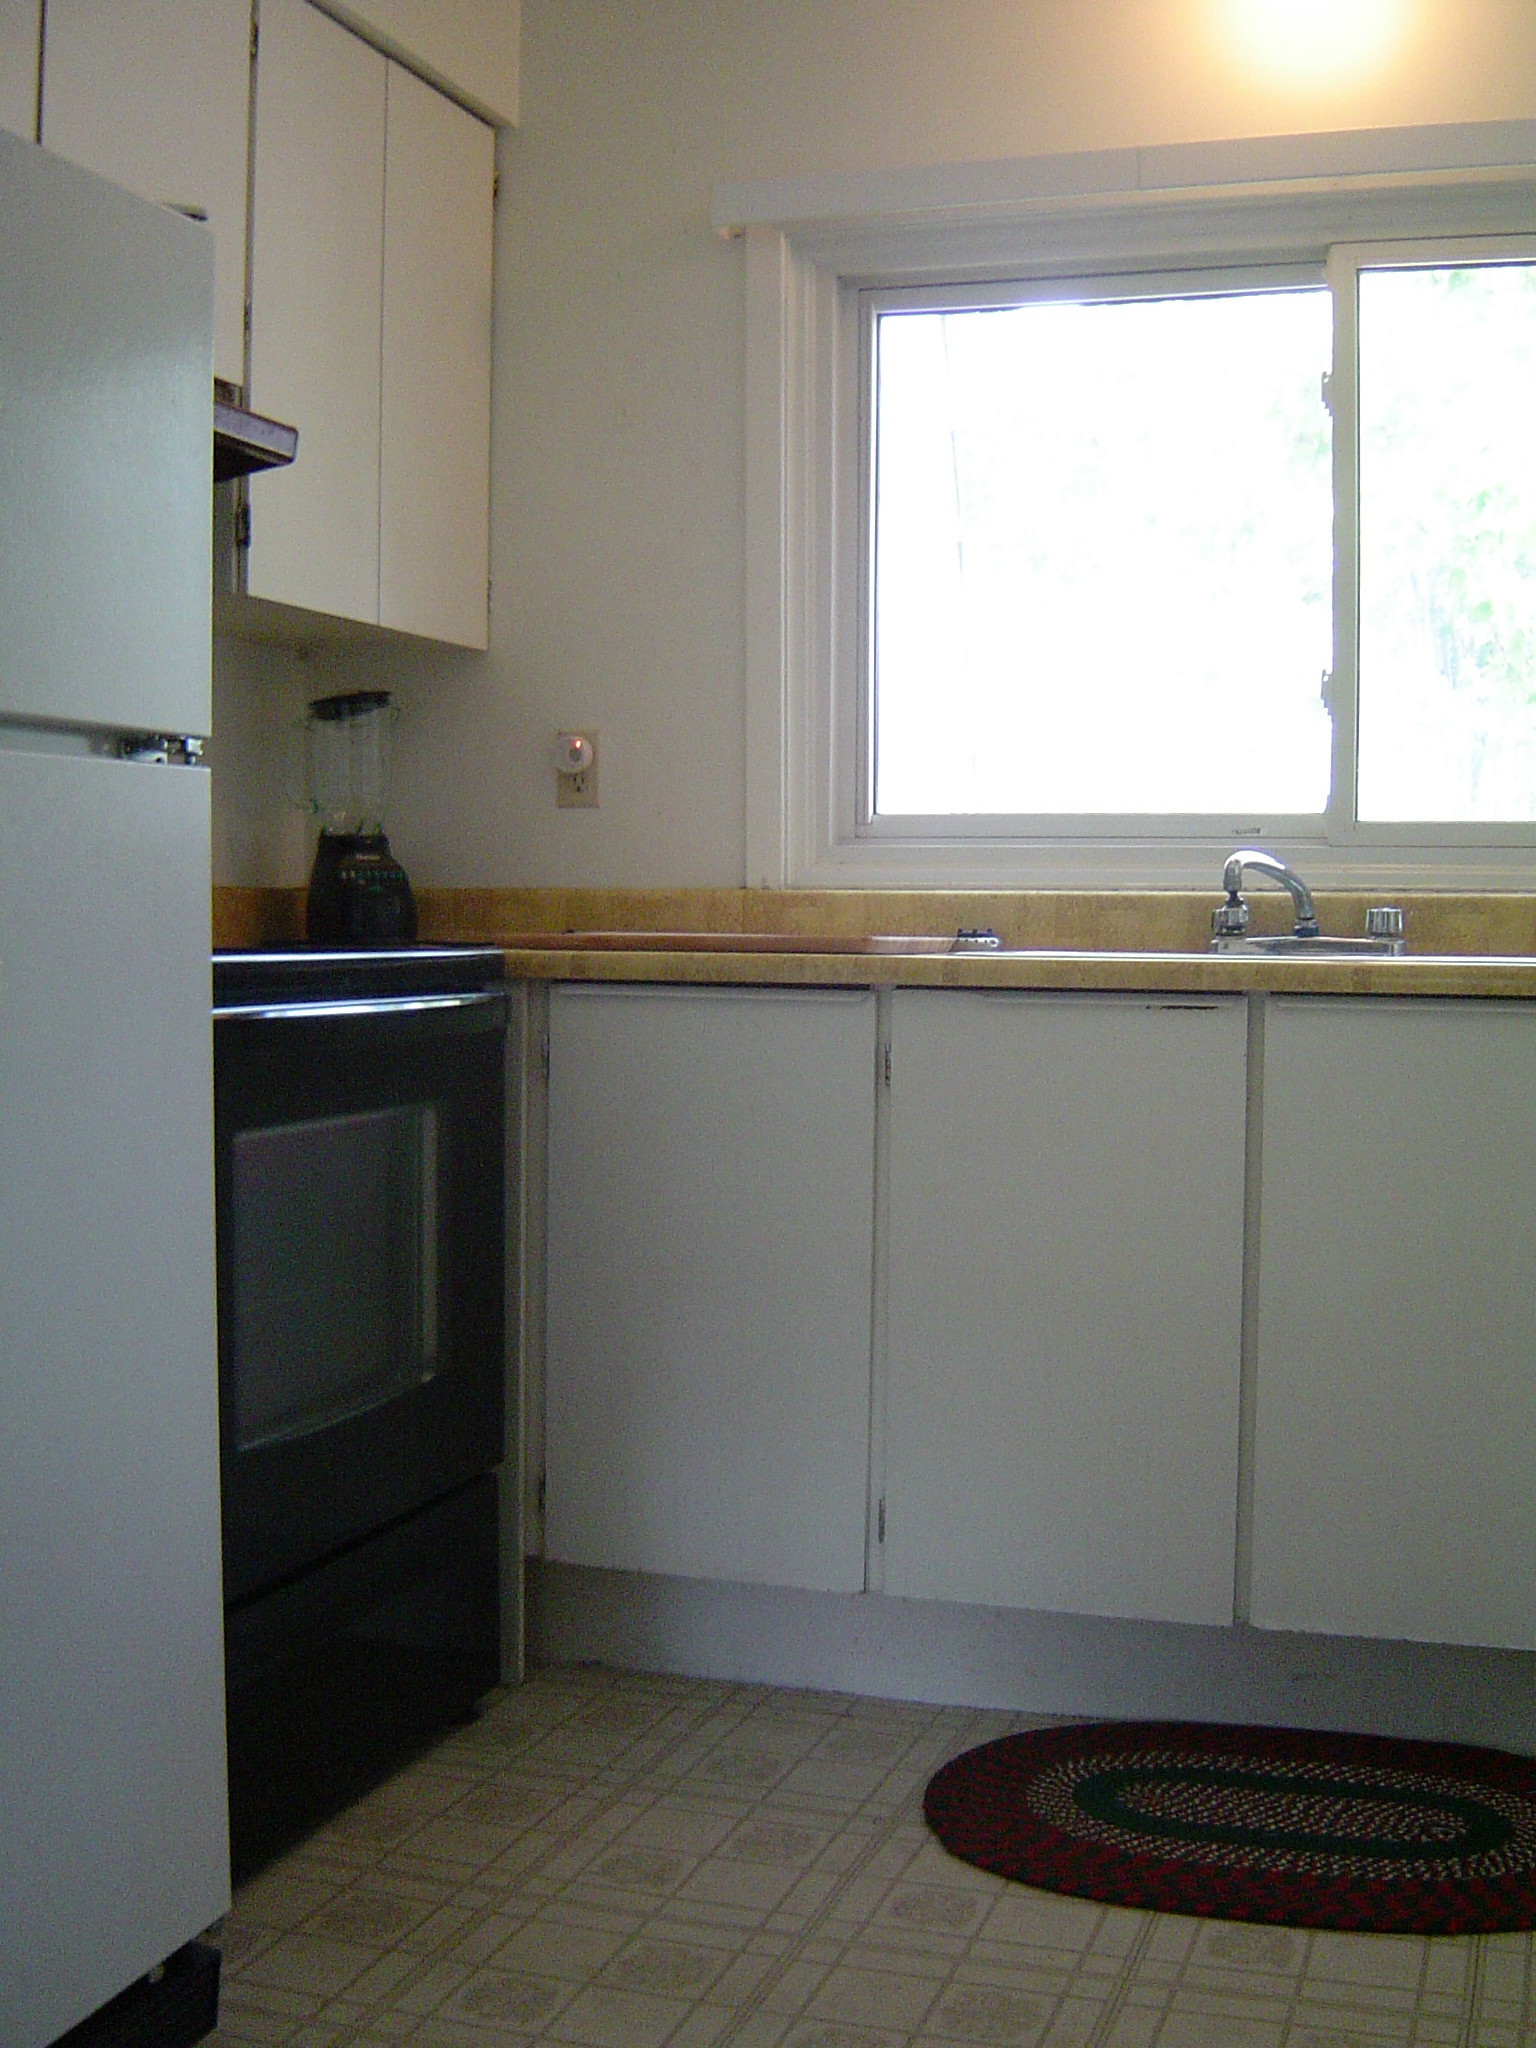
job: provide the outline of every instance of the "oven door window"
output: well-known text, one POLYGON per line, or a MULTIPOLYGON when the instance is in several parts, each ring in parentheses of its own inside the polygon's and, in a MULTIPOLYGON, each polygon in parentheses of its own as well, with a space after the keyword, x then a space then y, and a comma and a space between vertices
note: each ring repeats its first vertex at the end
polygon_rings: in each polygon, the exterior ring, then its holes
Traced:
POLYGON ((242 1130, 233 1137, 233 1307, 235 1349, 241 1364, 234 1391, 233 1446, 241 1452, 301 1437, 356 1417, 428 1382, 438 1367, 439 1110, 434 1103, 413 1103, 242 1130))

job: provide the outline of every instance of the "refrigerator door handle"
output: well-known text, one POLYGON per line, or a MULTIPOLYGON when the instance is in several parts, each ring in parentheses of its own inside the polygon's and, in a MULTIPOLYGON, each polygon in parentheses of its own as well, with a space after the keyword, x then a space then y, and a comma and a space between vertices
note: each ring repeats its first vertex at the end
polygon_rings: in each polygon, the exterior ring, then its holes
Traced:
POLYGON ((147 732, 129 732, 120 737, 116 750, 119 758, 132 762, 177 765, 201 765, 204 742, 201 737, 147 732))

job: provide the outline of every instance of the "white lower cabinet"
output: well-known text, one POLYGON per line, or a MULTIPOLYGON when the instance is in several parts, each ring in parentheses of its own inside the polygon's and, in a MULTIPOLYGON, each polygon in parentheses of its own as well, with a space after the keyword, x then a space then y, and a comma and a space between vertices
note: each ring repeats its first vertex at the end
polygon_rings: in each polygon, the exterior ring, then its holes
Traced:
POLYGON ((1233 1619, 1241 1335, 1246 1083, 1246 1006, 1239 1000, 899 990, 892 1025, 884 1590, 891 1594, 1015 1607, 1218 1624, 1233 1619))
POLYGON ((876 1002, 868 992, 559 987, 552 993, 549 1034, 548 1294, 546 1372, 546 1555, 579 1564, 844 1592, 863 1588, 868 1470, 876 1002))
POLYGON ((1266 1006, 1257 1369, 1252 1618, 1264 1627, 1536 1649, 1536 1016, 1536 1005, 1468 1001, 1271 998, 1266 1006))
POLYGON ((550 1001, 546 1554, 574 1564, 1001 1607, 1221 1625, 1242 1608, 1259 1628, 1536 1650, 1536 1003, 1266 996, 1252 1037, 1243 998, 898 989, 889 1000, 888 1127, 876 1131, 876 998, 866 992, 560 987, 550 1001), (1239 1472, 1246 1213, 1250 1334, 1247 1460, 1239 1472), (1250 1158, 1248 1047, 1262 1048, 1261 1120, 1250 1158), (1236 1584, 1241 1499, 1251 1574, 1236 1584))

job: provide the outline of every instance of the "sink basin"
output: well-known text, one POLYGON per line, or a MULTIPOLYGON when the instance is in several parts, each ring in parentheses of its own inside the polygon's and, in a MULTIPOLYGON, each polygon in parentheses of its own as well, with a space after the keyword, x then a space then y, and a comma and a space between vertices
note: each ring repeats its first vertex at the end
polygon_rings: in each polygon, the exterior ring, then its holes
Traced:
POLYGON ((589 951, 648 951, 766 954, 944 954, 952 949, 953 939, 934 936, 806 934, 731 931, 645 930, 583 930, 560 932, 513 933, 503 942, 514 949, 589 951))
MULTIPOLYGON (((1127 949, 1116 946, 1003 946, 993 933, 852 935, 848 934, 636 929, 613 930, 579 929, 561 932, 521 932, 504 935, 502 943, 515 950, 593 952, 703 952, 744 955, 787 955, 904 956, 1020 960, 1047 954, 1113 954, 1127 949)), ((1282 935, 1222 937, 1211 941, 1210 951, 1222 954, 1330 959, 1389 956, 1404 950, 1402 941, 1383 938, 1301 937, 1282 935)))
POLYGON ((1407 950, 1402 939, 1375 937, 1297 936, 1293 934, 1255 936, 1239 935, 1214 937, 1209 948, 1213 953, 1322 958, 1377 957, 1400 956, 1407 950))

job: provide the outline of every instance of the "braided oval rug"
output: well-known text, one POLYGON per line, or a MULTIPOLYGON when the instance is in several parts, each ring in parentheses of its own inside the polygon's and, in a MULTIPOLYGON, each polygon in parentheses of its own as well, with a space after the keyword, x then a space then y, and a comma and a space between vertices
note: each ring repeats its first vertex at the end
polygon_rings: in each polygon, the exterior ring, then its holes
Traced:
POLYGON ((1536 1928, 1536 1761, 1479 1747, 1335 1733, 1190 1723, 1099 1722, 1061 1726, 1009 1736, 970 1750, 939 1769, 925 1790, 924 1816, 946 1850, 970 1864, 1031 1886, 1126 1907, 1305 1928, 1392 1933, 1465 1934, 1536 1928))

